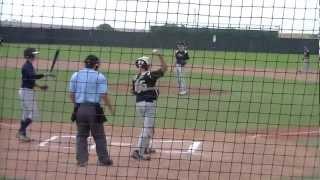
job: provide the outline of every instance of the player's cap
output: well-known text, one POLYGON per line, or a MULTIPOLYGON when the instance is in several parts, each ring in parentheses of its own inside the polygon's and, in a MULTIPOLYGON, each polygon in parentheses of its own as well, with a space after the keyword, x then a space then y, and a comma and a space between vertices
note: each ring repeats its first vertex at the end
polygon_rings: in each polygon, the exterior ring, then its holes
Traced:
POLYGON ((36 54, 39 54, 39 50, 38 52, 35 48, 26 48, 24 51, 24 57, 27 58, 34 58, 36 54))
POLYGON ((135 64, 137 68, 141 68, 142 66, 142 68, 146 68, 150 65, 149 62, 149 57, 145 56, 143 56, 138 58, 137 58, 135 62, 135 64))

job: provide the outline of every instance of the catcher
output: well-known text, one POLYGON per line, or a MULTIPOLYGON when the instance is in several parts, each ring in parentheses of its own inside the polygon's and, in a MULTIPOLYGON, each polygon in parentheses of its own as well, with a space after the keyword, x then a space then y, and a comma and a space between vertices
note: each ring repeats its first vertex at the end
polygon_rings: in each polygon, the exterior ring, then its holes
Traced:
POLYGON ((156 87, 156 83, 159 78, 162 77, 167 70, 167 65, 165 62, 163 57, 158 50, 153 50, 153 54, 157 55, 159 57, 161 66, 158 70, 152 71, 150 69, 149 57, 144 56, 136 59, 135 64, 138 70, 138 74, 135 77, 132 83, 132 92, 136 97, 136 109, 137 113, 143 120, 143 127, 140 134, 138 141, 137 148, 139 149, 133 151, 132 158, 139 160, 150 160, 150 154, 156 151, 150 147, 150 142, 154 134, 155 117, 156 105, 156 101, 158 97, 159 93, 159 89, 156 87))

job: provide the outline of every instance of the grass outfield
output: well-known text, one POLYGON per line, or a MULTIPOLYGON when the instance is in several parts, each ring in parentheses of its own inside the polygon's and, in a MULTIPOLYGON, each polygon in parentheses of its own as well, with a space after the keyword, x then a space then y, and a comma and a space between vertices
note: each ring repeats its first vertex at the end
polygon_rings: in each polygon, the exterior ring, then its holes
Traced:
MULTIPOLYGON (((225 67, 232 68, 236 67, 241 68, 278 69, 300 70, 303 66, 302 55, 303 50, 297 54, 262 53, 238 52, 216 51, 202 51, 189 49, 190 58, 188 64, 199 65, 210 67, 225 67)), ((6 43, 1 48, 0 53, 0 57, 4 59, 8 57, 11 58, 21 58, 24 49, 31 46, 39 49, 41 53, 40 53, 39 57, 43 59, 52 59, 57 48, 61 49, 59 59, 66 60, 81 61, 90 53, 96 54, 98 56, 103 60, 107 62, 120 63, 132 63, 132 60, 143 55, 150 55, 151 49, 143 48, 108 47, 106 46, 91 46, 69 45, 57 45, 35 44, 10 44, 6 43)), ((311 55, 310 64, 310 68, 315 70, 319 69, 317 55, 311 55)), ((174 56, 173 49, 165 49, 164 51, 167 61, 174 63, 174 56)))
MULTIPOLYGON (((229 131, 243 131, 249 129, 253 130, 258 128, 263 129, 275 127, 284 127, 319 126, 320 103, 319 102, 319 85, 314 83, 306 83, 302 81, 280 81, 266 78, 226 76, 209 76, 204 78, 203 75, 194 73, 189 83, 193 86, 211 88, 218 90, 230 91, 230 94, 219 96, 198 95, 186 96, 166 95, 162 93, 159 98, 156 118, 158 127, 173 128, 194 128, 204 130, 229 131)), ((72 73, 68 71, 59 71, 58 76, 56 81, 48 79, 45 83, 42 79, 39 84, 47 83, 50 88, 48 92, 38 92, 38 98, 39 105, 42 115, 44 121, 69 122, 72 106, 68 98, 67 88, 69 79, 72 73)), ((10 118, 19 119, 21 114, 19 99, 17 93, 20 83, 21 74, 19 69, 0 69, 0 95, 2 100, 0 106, 2 118, 10 118)), ((110 123, 123 126, 131 126, 136 124, 135 120, 134 99, 132 95, 122 92, 112 91, 111 96, 117 107, 116 114, 114 117, 108 116, 110 123)), ((128 83, 133 75, 126 72, 108 72, 109 84, 128 83)), ((168 81, 173 85, 176 83, 174 78, 166 76, 161 81, 168 81)))

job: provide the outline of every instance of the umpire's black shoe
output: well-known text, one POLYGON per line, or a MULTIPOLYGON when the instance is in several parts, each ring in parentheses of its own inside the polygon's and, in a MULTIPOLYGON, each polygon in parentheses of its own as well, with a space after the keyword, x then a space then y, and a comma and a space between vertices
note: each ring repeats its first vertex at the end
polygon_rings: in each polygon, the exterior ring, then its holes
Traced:
POLYGON ((79 162, 76 164, 80 167, 86 167, 88 164, 88 162, 79 162))
POLYGON ((148 155, 140 155, 138 150, 135 150, 132 155, 131 157, 137 160, 151 160, 151 157, 148 155))
POLYGON ((98 160, 97 163, 98 166, 112 166, 113 165, 113 161, 111 159, 107 159, 109 160, 103 161, 103 162, 98 160))

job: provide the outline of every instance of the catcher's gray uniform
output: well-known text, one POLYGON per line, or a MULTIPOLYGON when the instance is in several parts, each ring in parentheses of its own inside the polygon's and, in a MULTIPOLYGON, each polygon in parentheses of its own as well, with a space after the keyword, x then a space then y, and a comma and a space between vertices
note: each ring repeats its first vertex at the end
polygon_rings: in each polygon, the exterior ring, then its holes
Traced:
MULTIPOLYGON (((164 71, 161 69, 154 71, 146 71, 137 75, 133 80, 132 85, 132 91, 136 96, 136 109, 138 117, 143 121, 143 126, 139 138, 136 153, 134 157, 139 159, 143 159, 145 152, 151 149, 150 142, 154 134, 155 117, 156 107, 156 101, 159 94, 159 90, 155 87, 158 79, 164 75, 164 71)), ((139 59, 136 63, 137 67, 142 66, 147 69, 148 65, 147 60, 143 59, 139 59)))

